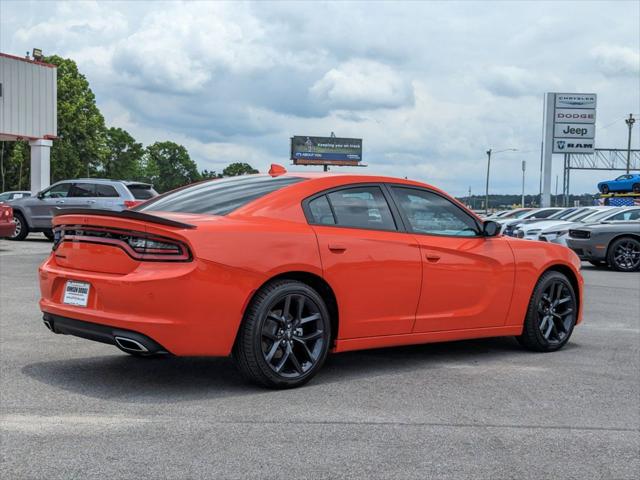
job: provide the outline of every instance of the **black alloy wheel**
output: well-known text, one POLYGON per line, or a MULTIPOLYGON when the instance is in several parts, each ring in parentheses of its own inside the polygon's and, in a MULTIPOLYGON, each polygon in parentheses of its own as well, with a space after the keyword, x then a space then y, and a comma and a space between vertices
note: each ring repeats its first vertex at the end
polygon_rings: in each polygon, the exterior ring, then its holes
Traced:
POLYGON ((609 263, 615 270, 627 272, 631 272, 640 270, 640 241, 631 237, 623 237, 614 241, 609 248, 608 256, 609 263))
POLYGON ((607 194, 609 193, 609 189, 608 185, 604 184, 606 185, 603 185, 601 190, 603 194, 607 194))
POLYGON ((575 314, 575 307, 573 303, 573 297, 563 282, 559 281, 555 281, 547 285, 539 301, 537 310, 539 321, 538 327, 543 337, 551 344, 558 344, 562 343, 569 332, 572 326, 575 314))
POLYGON ((640 193, 640 183, 635 183, 637 184, 633 184, 632 189, 633 192, 636 193, 640 193))
POLYGON ((331 336, 329 314, 322 298, 316 291, 304 283, 292 280, 281 280, 268 285, 258 292, 247 311, 235 344, 233 356, 241 372, 253 382, 272 388, 289 388, 299 386, 311 379, 323 364, 328 353, 331 336))
POLYGON ((553 351, 562 348, 570 338, 577 318, 578 308, 576 296, 572 285, 564 274, 554 271, 549 271, 542 276, 534 290, 524 324, 522 335, 518 337, 518 341, 526 348, 536 351, 553 351))

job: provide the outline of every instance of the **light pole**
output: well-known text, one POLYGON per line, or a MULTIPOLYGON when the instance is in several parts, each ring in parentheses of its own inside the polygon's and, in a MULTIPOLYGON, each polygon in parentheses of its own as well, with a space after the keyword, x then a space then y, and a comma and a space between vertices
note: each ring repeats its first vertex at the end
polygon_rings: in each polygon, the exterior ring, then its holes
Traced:
POLYGON ((635 119, 633 118, 633 114, 630 113, 628 119, 625 119, 625 123, 627 124, 628 128, 628 145, 627 154, 626 173, 629 174, 630 170, 631 147, 631 135, 634 122, 635 124, 635 119))
POLYGON ((485 204, 485 214, 489 214, 489 187, 490 167, 491 155, 509 151, 517 151, 517 149, 513 148, 504 149, 499 151, 493 152, 491 148, 486 151, 487 155, 487 170, 486 181, 485 204))
POLYGON ((526 164, 526 160, 522 160, 522 194, 521 207, 524 208, 525 206, 525 178, 526 164))

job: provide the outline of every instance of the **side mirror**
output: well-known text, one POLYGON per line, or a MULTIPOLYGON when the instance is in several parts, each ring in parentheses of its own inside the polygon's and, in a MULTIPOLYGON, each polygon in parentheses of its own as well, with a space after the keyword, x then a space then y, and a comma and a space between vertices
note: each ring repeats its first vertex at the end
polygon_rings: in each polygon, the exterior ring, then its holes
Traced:
POLYGON ((483 235, 487 237, 491 237, 496 236, 500 233, 501 227, 501 225, 494 221, 488 220, 483 223, 483 235))
POLYGON ((43 199, 44 197, 44 192, 40 191, 42 192, 38 192, 36 196, 39 199, 43 199))

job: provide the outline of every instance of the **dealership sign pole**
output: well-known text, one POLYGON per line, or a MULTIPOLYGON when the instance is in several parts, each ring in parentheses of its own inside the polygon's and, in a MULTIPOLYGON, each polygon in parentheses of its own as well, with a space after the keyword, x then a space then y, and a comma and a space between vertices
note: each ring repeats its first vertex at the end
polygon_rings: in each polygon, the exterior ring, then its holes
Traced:
POLYGON ((543 187, 541 202, 541 206, 550 207, 551 200, 552 157, 554 153, 568 154, 573 153, 591 154, 594 152, 595 126, 597 94, 571 93, 546 93, 545 102, 544 148, 543 187))

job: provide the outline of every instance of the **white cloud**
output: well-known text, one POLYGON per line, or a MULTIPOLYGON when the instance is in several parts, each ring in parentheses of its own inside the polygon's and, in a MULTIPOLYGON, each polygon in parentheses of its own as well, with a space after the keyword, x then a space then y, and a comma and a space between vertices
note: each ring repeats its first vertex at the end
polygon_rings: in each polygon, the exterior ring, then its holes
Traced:
POLYGON ((591 55, 596 61, 599 67, 603 73, 611 75, 624 75, 637 76, 640 72, 640 52, 631 48, 612 45, 599 45, 591 50, 591 55))
POLYGON ((391 67, 378 62, 367 60, 355 59, 343 63, 330 70, 310 88, 312 98, 331 109, 351 110, 383 108, 395 108, 413 103, 413 93, 411 83, 391 67))
MULTIPOLYGON (((0 50, 20 55, 34 47, 74 59, 89 80, 108 124, 125 128, 145 145, 162 139, 184 143, 201 168, 221 170, 228 161, 246 161, 263 170, 272 162, 287 163, 289 137, 293 134, 335 134, 363 138, 367 170, 430 181, 456 194, 483 190, 486 149, 516 147, 520 152, 495 156, 492 183, 498 191, 519 191, 520 159, 529 161, 527 189, 536 192, 543 91, 592 91, 599 94, 598 125, 609 125, 640 104, 637 78, 640 4, 631 2, 585 2, 577 10, 572 3, 506 2, 399 2, 377 3, 350 2, 310 3, 260 2, 53 2, 1 0, 0 5, 0 50)), ((597 132, 598 146, 626 147, 626 125, 616 123, 597 132)), ((572 176, 573 191, 590 191, 598 174, 575 172, 572 176)))

